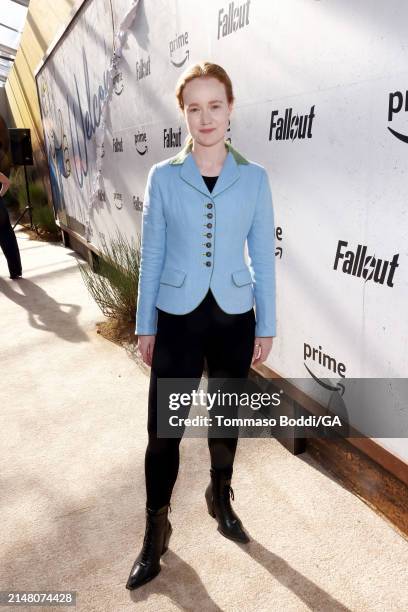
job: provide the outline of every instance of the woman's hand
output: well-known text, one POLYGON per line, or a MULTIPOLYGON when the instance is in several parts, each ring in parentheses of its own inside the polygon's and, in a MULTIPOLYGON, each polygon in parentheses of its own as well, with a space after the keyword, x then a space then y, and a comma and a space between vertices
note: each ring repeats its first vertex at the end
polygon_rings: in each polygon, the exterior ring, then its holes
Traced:
POLYGON ((0 172, 0 183, 2 183, 2 186, 0 192, 0 196, 3 197, 9 188, 10 184, 10 182, 7 176, 4 174, 0 172))
POLYGON ((264 362, 267 358, 271 350, 273 341, 273 337, 255 337, 254 348, 252 364, 253 365, 264 362))
POLYGON ((156 336, 154 335, 139 335, 138 338, 138 348, 144 362, 145 363, 150 366, 152 365, 153 350, 156 336))

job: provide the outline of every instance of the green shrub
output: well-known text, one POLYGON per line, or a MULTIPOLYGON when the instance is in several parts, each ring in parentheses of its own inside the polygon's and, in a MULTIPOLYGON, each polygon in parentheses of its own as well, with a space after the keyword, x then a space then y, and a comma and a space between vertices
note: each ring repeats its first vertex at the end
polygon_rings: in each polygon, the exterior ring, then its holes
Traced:
MULTIPOLYGON (((36 182, 29 185, 29 192, 30 196, 31 204, 34 208, 48 206, 48 198, 41 181, 36 182)), ((25 199, 26 197, 26 190, 25 192, 25 199)))
POLYGON ((26 192, 24 173, 23 167, 17 166, 11 170, 10 177, 10 186, 7 195, 9 195, 11 201, 18 203, 18 208, 22 211, 25 205, 27 197, 26 192))
POLYGON ((33 216, 33 224, 37 226, 38 228, 43 229, 50 233, 59 233, 60 231, 59 227, 56 225, 53 211, 50 208, 47 203, 47 205, 37 208, 33 208, 32 214, 33 216))
MULTIPOLYGON (((32 180, 36 175, 32 172, 28 172, 28 184, 30 200, 32 208, 33 223, 39 229, 55 234, 59 234, 60 230, 55 221, 53 210, 49 205, 47 194, 43 186, 41 179, 32 180)), ((8 204, 12 207, 16 207, 21 215, 28 202, 24 171, 23 167, 14 167, 10 179, 10 187, 5 197, 8 204)), ((27 224, 29 218, 27 213, 22 222, 27 224)))
POLYGON ((109 245, 105 243, 101 256, 97 258, 97 264, 94 271, 89 264, 78 263, 78 266, 87 289, 106 317, 120 320, 126 322, 135 322, 135 317, 137 302, 137 296, 140 262, 140 238, 138 237, 135 245, 133 241, 131 243, 116 229, 116 239, 111 239, 109 245))

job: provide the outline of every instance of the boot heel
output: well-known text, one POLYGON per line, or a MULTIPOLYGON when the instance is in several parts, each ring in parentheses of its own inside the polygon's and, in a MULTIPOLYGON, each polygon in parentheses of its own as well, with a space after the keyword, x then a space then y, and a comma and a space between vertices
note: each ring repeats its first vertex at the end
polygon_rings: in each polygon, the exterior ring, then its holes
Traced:
POLYGON ((166 534, 164 541, 162 552, 161 554, 163 555, 168 549, 170 537, 172 533, 173 530, 170 521, 169 523, 169 528, 166 534))
POLYGON ((207 499, 206 499, 208 511, 208 512, 214 519, 216 516, 216 515, 213 509, 212 502, 211 502, 207 499))

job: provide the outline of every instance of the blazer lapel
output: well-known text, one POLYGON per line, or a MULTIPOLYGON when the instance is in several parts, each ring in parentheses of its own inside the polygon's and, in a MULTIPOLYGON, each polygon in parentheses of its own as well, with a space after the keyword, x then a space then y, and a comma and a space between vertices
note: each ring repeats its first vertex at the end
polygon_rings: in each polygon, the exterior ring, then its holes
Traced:
POLYGON ((181 166, 180 171, 180 177, 200 192, 207 196, 214 197, 229 187, 240 178, 240 173, 238 167, 238 165, 230 151, 228 152, 219 176, 212 192, 209 191, 192 154, 191 151, 186 156, 184 162, 181 166))

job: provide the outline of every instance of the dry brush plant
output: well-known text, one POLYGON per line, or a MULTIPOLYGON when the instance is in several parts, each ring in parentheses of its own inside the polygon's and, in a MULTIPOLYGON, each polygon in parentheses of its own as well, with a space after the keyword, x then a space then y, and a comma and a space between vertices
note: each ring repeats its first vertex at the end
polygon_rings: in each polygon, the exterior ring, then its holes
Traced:
POLYGON ((109 244, 104 242, 101 256, 97 258, 97 262, 94 269, 88 264, 79 263, 78 266, 87 289, 106 317, 130 324, 135 321, 140 263, 140 238, 130 242, 116 229, 116 238, 109 238, 109 244))

